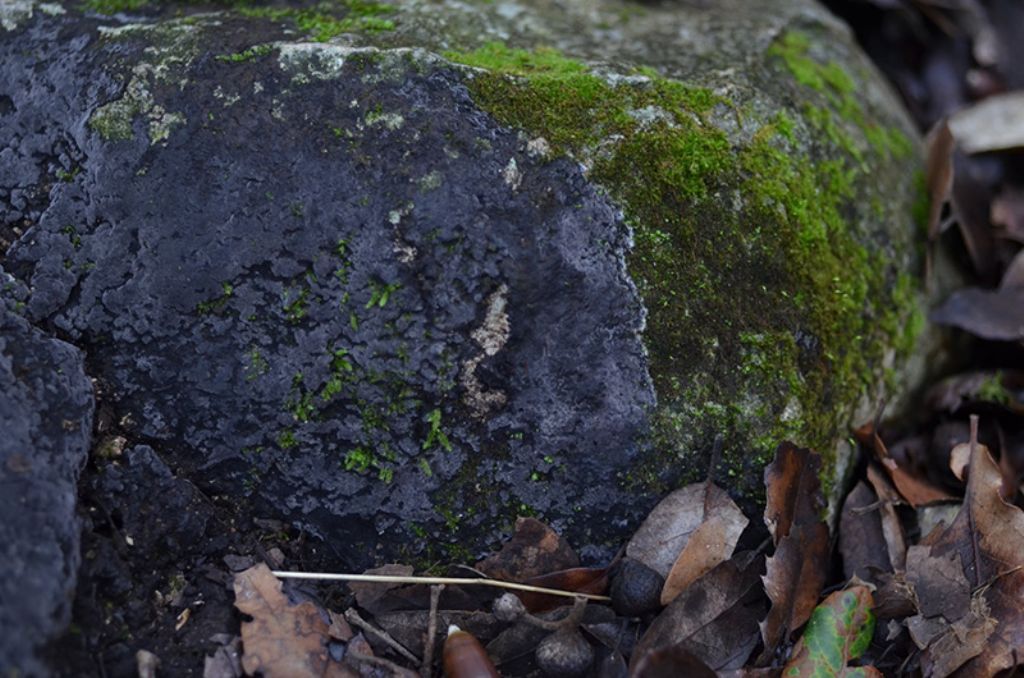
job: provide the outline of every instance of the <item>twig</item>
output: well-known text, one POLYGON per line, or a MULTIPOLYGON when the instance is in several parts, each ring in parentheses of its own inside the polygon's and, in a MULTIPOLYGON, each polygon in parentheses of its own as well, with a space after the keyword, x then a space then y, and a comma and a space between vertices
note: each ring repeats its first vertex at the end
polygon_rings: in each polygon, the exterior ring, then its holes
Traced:
POLYGON ((273 576, 282 578, 354 582, 368 582, 418 584, 430 585, 434 584, 457 585, 479 585, 574 598, 581 597, 591 601, 608 602, 612 600, 607 596, 574 592, 490 579, 412 576, 322 573, 308 572, 272 571, 273 576))
POLYGON ((437 618, 440 594, 446 586, 441 584, 431 586, 430 607, 424 650, 424 654, 423 663, 421 667, 421 677, 428 678, 432 675, 432 670, 434 647, 437 629, 437 618))
POLYGON ((557 620, 545 620, 528 613, 524 614, 522 619, 535 626, 542 629, 552 631, 557 631, 567 629, 571 630, 577 628, 582 621, 586 607, 588 601, 578 596, 574 601, 572 609, 568 612, 566 616, 557 620))
POLYGON ((344 614, 346 620, 378 638, 415 665, 420 665, 420 659, 410 651, 391 637, 387 632, 377 628, 362 618, 354 608, 349 608, 344 614))

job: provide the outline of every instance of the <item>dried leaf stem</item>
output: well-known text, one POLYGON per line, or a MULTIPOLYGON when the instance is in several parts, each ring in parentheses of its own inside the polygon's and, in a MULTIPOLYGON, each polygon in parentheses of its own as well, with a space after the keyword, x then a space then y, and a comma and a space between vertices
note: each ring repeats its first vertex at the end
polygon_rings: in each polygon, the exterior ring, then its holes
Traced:
POLYGON ((608 596, 560 590, 492 579, 462 578, 415 576, 383 575, 276 571, 271 573, 278 578, 352 582, 369 582, 411 584, 432 585, 439 584, 461 586, 486 586, 574 598, 578 597, 593 601, 606 602, 611 600, 608 596))

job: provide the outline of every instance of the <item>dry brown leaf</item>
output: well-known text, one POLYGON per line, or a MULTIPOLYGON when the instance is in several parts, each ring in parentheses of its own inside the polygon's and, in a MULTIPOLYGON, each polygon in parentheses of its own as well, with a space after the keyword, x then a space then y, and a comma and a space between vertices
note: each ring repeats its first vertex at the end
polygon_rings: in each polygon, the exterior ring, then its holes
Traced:
POLYGON ((975 270, 984 280, 994 282, 997 271, 996 240, 989 218, 991 196, 989 188, 977 163, 958 152, 954 154, 954 178, 950 202, 959 232, 975 270))
POLYGON ((1024 248, 1016 254, 1007 267, 1000 283, 1000 289, 1020 289, 1024 288, 1024 248))
POLYGON ((875 613, 879 618, 886 619, 901 620, 916 613, 916 601, 912 587, 906 582, 905 572, 899 571, 893 573, 884 573, 879 576, 879 584, 875 594, 875 613))
POLYGON ((952 472, 959 480, 963 481, 970 458, 971 450, 971 445, 968 443, 960 443, 952 448, 950 454, 949 465, 952 472))
POLYGON ((492 578, 508 581, 520 581, 547 573, 579 567, 579 557, 566 541, 547 525, 533 517, 521 517, 516 520, 515 532, 511 539, 503 545, 499 552, 479 562, 475 568, 492 578))
MULTIPOLYGON (((1024 511, 1002 499, 1003 475, 985 447, 975 443, 967 473, 967 488, 963 506, 953 523, 932 544, 930 554, 937 557, 958 556, 966 579, 974 594, 970 608, 961 619, 946 619, 953 626, 962 626, 943 634, 943 638, 956 638, 957 647, 970 645, 969 649, 980 648, 980 652, 958 669, 958 676, 990 676, 1019 664, 1024 659, 1019 650, 1024 644, 1024 511), (994 628, 983 642, 976 639, 990 626, 988 619, 994 620, 994 628)), ((953 651, 946 645, 939 647, 932 642, 924 654, 927 660, 936 662, 953 651)))
POLYGON ((234 575, 235 606, 239 611, 252 617, 252 621, 242 621, 241 628, 243 650, 242 665, 247 674, 260 673, 266 678, 349 678, 354 675, 348 668, 332 660, 327 648, 329 640, 329 626, 321 616, 319 609, 310 600, 292 606, 282 591, 282 584, 263 563, 234 575))
POLYGON ((955 140, 945 120, 941 120, 929 132, 926 138, 927 155, 926 160, 926 177, 929 200, 929 211, 927 232, 929 241, 933 242, 938 240, 940 220, 943 205, 949 200, 953 184, 953 152, 955 148, 955 140))
POLYGON ((725 491, 712 484, 702 482, 689 485, 670 493, 654 508, 634 534, 627 546, 626 555, 646 565, 666 579, 692 536, 705 520, 705 502, 710 506, 735 506, 725 491))
POLYGON ((765 522, 777 545, 789 532, 794 523, 813 523, 819 521, 824 502, 820 489, 821 460, 818 454, 810 450, 797 447, 789 442, 783 442, 777 449, 774 460, 765 468, 764 474, 767 491, 766 509, 764 515, 765 522))
POLYGON ((770 661, 778 645, 788 639, 790 634, 804 624, 808 620, 816 605, 827 576, 829 548, 829 528, 822 522, 810 524, 802 524, 792 527, 789 534, 780 541, 773 556, 767 560, 767 571, 763 578, 765 590, 772 604, 768 614, 760 625, 765 647, 758 663, 763 664, 770 661))
POLYGON ((951 674, 966 663, 983 652, 986 644, 997 626, 996 620, 989 616, 983 596, 975 596, 972 600, 972 606, 970 612, 949 627, 948 631, 932 642, 924 662, 930 675, 934 678, 942 678, 951 674))
POLYGON ((949 127, 958 145, 970 154, 1024 147, 1024 92, 1016 91, 991 96, 973 105, 960 110, 949 119, 949 127))
POLYGON ((789 639, 790 633, 804 624, 813 611, 826 578, 830 546, 828 526, 821 520, 821 509, 824 505, 818 478, 821 464, 818 453, 783 442, 776 451, 776 457, 764 471, 767 499, 764 519, 776 542, 775 554, 767 560, 763 582, 772 607, 760 626, 764 647, 757 663, 762 666, 770 662, 779 644, 789 639))
MULTIPOLYGON (((997 227, 996 236, 1012 240, 1024 244, 1024 190, 1016 186, 1003 187, 1005 188, 993 198, 990 210, 990 220, 993 226, 997 227)), ((1020 286, 1020 284, 1007 284, 1005 275, 1002 287, 1013 286, 1020 286)), ((1019 262, 1024 262, 1024 258, 1019 255, 1015 258, 1019 262)), ((1024 266, 1024 263, 1018 263, 1017 266, 1024 266)), ((1015 268, 1012 263, 1010 269, 1015 268)), ((1024 283, 1024 279, 1019 282, 1024 283)))
POLYGON ((680 646, 676 645, 651 652, 645 655, 632 672, 633 678, 676 678, 683 676, 694 678, 717 678, 717 673, 698 657, 688 650, 680 646))
MULTIPOLYGON (((358 606, 374 614, 394 609, 384 602, 390 592, 405 585, 401 583, 387 582, 351 582, 348 586, 354 595, 358 606)), ((409 576, 413 574, 414 568, 408 565, 396 564, 386 564, 380 567, 367 570, 363 574, 374 575, 399 576, 409 576)))
MULTIPOLYGON (((609 587, 608 568, 589 568, 579 567, 550 573, 530 578, 522 582, 534 586, 575 592, 604 595, 609 587)), ((533 592, 517 592, 517 595, 530 613, 544 612, 565 605, 566 599, 562 597, 533 592)))
POLYGON ((759 558, 752 558, 749 553, 742 553, 718 565, 675 598, 652 623, 638 643, 631 656, 630 667, 635 672, 649 654, 665 652, 673 648, 691 653, 714 670, 723 670, 741 668, 756 644, 759 635, 757 622, 762 608, 748 606, 743 603, 747 595, 757 584, 763 561, 759 558))
POLYGON ((876 431, 874 423, 869 423, 857 429, 854 433, 857 439, 870 449, 874 450, 876 457, 888 474, 900 495, 912 506, 916 507, 936 502, 956 500, 954 496, 912 473, 897 462, 889 453, 883 441, 876 431))
POLYGON ((961 564, 955 553, 940 555, 933 555, 929 546, 914 545, 908 549, 907 559, 906 580, 914 589, 918 611, 925 617, 943 616, 947 619, 952 620, 959 618, 970 605, 971 588, 966 578, 961 564))
POLYGON ((940 307, 931 313, 930 318, 934 323, 957 327, 983 339, 1002 341, 1018 341, 1024 338, 1024 288, 1014 288, 991 290, 973 287, 968 287, 953 292, 940 307))
POLYGON ((704 520, 691 535, 672 567, 665 581, 661 596, 661 605, 667 605, 680 593, 713 568, 731 557, 738 541, 749 521, 724 490, 712 491, 713 484, 707 482, 704 506, 704 520))
POLYGON ((867 581, 875 581, 875 572, 888 572, 893 570, 887 550, 887 545, 883 532, 879 501, 874 492, 866 482, 860 481, 847 496, 844 502, 839 521, 839 552, 842 558, 844 573, 847 579, 856 576, 867 581))
POLYGON ((888 479, 877 469, 876 465, 869 463, 866 475, 878 498, 879 503, 878 508, 881 519, 882 532, 890 564, 896 569, 903 569, 905 562, 907 547, 902 524, 895 507, 903 502, 888 479))

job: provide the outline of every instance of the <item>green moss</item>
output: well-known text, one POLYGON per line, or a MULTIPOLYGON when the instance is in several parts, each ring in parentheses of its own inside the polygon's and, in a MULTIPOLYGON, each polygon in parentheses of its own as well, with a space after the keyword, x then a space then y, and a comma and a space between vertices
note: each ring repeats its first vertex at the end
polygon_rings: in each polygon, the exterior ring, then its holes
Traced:
POLYGON ((288 450, 297 446, 299 444, 293 430, 287 429, 280 433, 278 440, 278 444, 282 450, 288 450))
POLYGON ((1005 406, 1008 405, 1015 400, 1013 394, 1005 386, 1002 381, 1002 373, 998 371, 987 378, 979 387, 977 393, 978 398, 983 401, 1005 406))
MULTIPOLYGON (((659 400, 652 436, 659 457, 636 473, 647 486, 688 456, 705 449, 718 434, 729 433, 722 455, 727 466, 749 467, 752 458, 764 463, 784 436, 828 453, 839 424, 838 413, 854 406, 862 393, 873 386, 886 348, 900 334, 915 300, 909 289, 900 288, 886 267, 874 264, 847 222, 858 176, 863 170, 864 150, 840 121, 855 118, 862 128, 866 116, 855 96, 854 80, 836 64, 821 64, 807 56, 807 36, 786 34, 772 53, 781 57, 798 82, 824 94, 822 105, 805 107, 803 118, 823 141, 812 155, 795 150, 796 124, 791 113, 782 112, 761 125, 748 143, 736 145, 709 120, 734 113, 730 104, 709 91, 663 78, 644 69, 645 82, 610 82, 551 49, 524 51, 492 43, 469 53, 447 52, 448 59, 481 68, 468 83, 477 103, 503 123, 545 138, 555 152, 570 155, 590 166, 590 175, 622 206, 635 238, 628 264, 648 311, 645 339, 659 400), (753 394, 749 402, 735 402, 744 391, 753 394)), ((875 151, 902 152, 910 145, 896 132, 868 142, 875 151)), ((759 467, 750 488, 760 486, 759 467)))
POLYGON ((930 198, 927 185, 927 178, 923 169, 915 172, 914 179, 914 199, 912 211, 914 221, 921 236, 927 237, 928 221, 930 210, 930 198))
POLYGON ((265 56, 273 52, 275 48, 272 44, 262 44, 250 47, 240 52, 223 55, 218 55, 216 59, 223 62, 238 63, 253 60, 260 57, 265 56))
POLYGON ((254 346, 250 351, 248 355, 249 364, 245 367, 246 381, 253 381, 266 374, 269 369, 269 364, 260 351, 259 348, 254 346))
POLYGON ((310 292, 309 288, 303 287, 296 293, 290 290, 286 292, 283 301, 283 310, 289 322, 295 324, 300 322, 306 315, 308 311, 310 292))
POLYGON ((824 95, 829 105, 825 107, 809 105, 804 109, 804 115, 832 141, 860 163, 861 150, 848 133, 834 119, 833 115, 854 124, 864 136, 866 143, 877 153, 896 158, 906 158, 913 152, 913 145, 903 132, 895 128, 884 127, 871 122, 857 94, 854 79, 836 62, 821 63, 810 56, 811 38, 800 31, 787 31, 770 48, 769 55, 780 58, 797 82, 824 95))
POLYGON ((132 11, 136 10, 148 4, 148 0, 87 0, 82 4, 86 9, 103 14, 114 14, 119 12, 132 11))
MULTIPOLYGON (((291 24, 314 40, 323 42, 343 33, 360 32, 378 32, 395 30, 395 22, 390 16, 396 11, 395 7, 370 0, 323 0, 309 7, 267 6, 254 4, 249 0, 86 0, 82 6, 92 11, 105 14, 139 10, 148 6, 171 5, 213 5, 232 9, 243 15, 291 24)), ((246 51, 228 56, 220 60, 243 61, 262 55, 258 52, 246 55, 246 51)))
POLYGON ((130 96, 125 97, 100 107, 89 119, 89 126, 103 138, 109 141, 129 140, 133 138, 133 119, 147 108, 146 103, 130 96))
POLYGON ((226 306, 232 297, 234 292, 234 288, 232 284, 228 282, 223 282, 221 286, 222 288, 222 294, 215 298, 207 301, 201 302, 196 306, 196 313, 200 315, 209 315, 221 312, 226 306))
POLYGON ((310 8, 250 6, 234 3, 239 13, 247 16, 264 18, 277 22, 292 22, 298 30, 308 35, 314 40, 324 42, 340 34, 358 31, 371 32, 391 31, 395 28, 394 21, 386 16, 392 14, 396 9, 388 5, 367 0, 334 0, 320 3, 310 8))
POLYGON ((447 435, 442 428, 442 411, 438 408, 436 408, 428 413, 425 419, 429 426, 427 436, 422 445, 422 450, 428 450, 437 445, 449 452, 452 451, 452 446, 447 435))
POLYGON ((379 308, 384 308, 387 304, 393 294, 401 288, 401 283, 383 283, 376 281, 372 281, 370 289, 371 293, 370 297, 365 306, 366 309, 379 308))

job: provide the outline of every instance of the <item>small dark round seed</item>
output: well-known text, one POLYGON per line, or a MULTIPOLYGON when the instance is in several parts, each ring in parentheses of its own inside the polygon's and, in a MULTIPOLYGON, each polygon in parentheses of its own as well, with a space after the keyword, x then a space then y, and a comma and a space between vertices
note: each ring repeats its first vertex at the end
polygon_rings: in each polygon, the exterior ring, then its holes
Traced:
POLYGON ((594 654, 591 646, 578 630, 561 630, 550 635, 539 644, 536 651, 536 659, 539 667, 546 676, 565 678, 573 678, 585 676, 593 662, 594 654))
POLYGON ((660 574, 638 561, 626 557, 621 563, 611 585, 612 606, 619 615, 630 617, 639 617, 658 610, 661 606, 661 592, 664 585, 664 579, 660 574))

